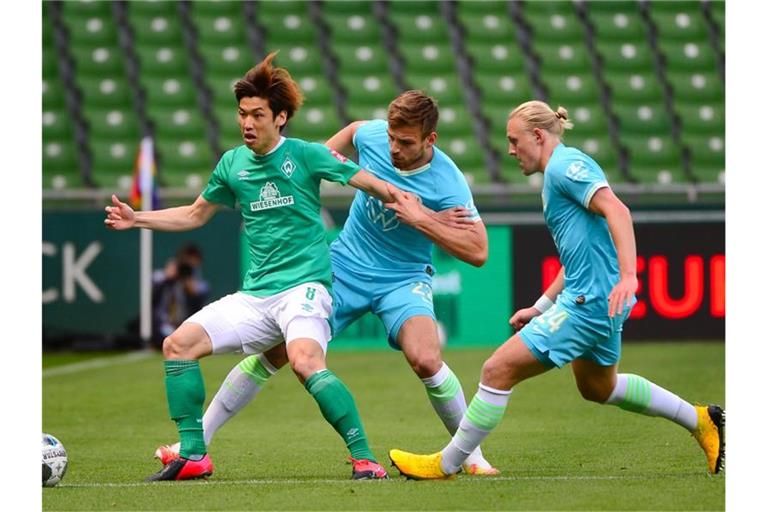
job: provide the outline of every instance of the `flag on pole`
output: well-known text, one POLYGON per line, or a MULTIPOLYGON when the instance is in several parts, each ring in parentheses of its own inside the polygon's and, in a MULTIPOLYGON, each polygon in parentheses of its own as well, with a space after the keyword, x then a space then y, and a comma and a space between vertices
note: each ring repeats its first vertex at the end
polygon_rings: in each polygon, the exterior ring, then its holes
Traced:
POLYGON ((136 210, 154 210, 160 208, 159 198, 156 185, 155 187, 156 167, 154 158, 153 141, 151 137, 147 136, 142 139, 137 156, 135 166, 132 186, 130 196, 130 204, 136 210))

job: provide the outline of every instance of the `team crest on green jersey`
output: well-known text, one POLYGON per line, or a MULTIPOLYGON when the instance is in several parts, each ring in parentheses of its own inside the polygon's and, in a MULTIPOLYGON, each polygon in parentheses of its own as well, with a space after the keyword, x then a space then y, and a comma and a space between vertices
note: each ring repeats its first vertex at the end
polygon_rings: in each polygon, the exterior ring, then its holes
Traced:
POLYGON ((275 208, 287 206, 294 204, 294 199, 292 195, 286 196, 281 196, 279 189, 273 182, 268 182, 260 189, 260 200, 252 202, 250 204, 251 211, 258 211, 275 208))
POLYGON ((286 158, 281 167, 282 172, 290 179, 293 173, 296 168, 296 166, 292 161, 290 158, 286 158))

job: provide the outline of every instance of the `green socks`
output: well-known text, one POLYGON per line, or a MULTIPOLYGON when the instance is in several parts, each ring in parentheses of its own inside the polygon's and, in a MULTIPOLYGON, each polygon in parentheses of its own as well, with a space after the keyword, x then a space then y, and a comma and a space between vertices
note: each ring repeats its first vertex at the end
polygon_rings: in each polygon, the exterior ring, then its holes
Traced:
POLYGON ((166 392, 171 419, 176 422, 181 442, 180 457, 187 458, 205 455, 207 451, 203 435, 202 411, 205 399, 205 388, 198 360, 164 360, 166 392))
POLYGON ((354 399, 346 386, 328 368, 315 373, 305 381, 305 387, 318 404, 324 418, 340 434, 354 459, 366 459, 377 462, 368 445, 367 438, 354 399))

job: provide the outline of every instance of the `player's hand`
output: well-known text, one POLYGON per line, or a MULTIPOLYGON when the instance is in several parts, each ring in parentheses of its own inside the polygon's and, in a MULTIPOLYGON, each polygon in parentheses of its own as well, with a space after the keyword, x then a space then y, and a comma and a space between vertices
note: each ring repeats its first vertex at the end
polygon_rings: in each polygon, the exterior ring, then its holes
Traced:
POLYGON ((113 194, 112 197, 112 206, 106 206, 105 210, 107 217, 104 221, 107 228, 115 230, 123 230, 132 228, 135 223, 135 217, 134 210, 127 204, 120 201, 117 196, 113 194))
POLYGON ((429 219, 431 214, 422 205, 420 198, 412 193, 401 191, 387 182, 386 188, 394 201, 384 204, 386 208, 394 211, 399 221, 412 226, 429 219))
POLYGON ((533 307, 530 307, 519 310, 513 314, 509 321, 510 325, 511 325, 518 331, 527 324, 535 317, 540 315, 542 313, 533 307))
POLYGON ((623 311, 625 307, 631 304, 632 298, 638 287, 638 281, 636 276, 626 276, 621 278, 619 282, 614 287, 608 297, 609 305, 609 309, 608 313, 609 317, 613 317, 623 311))
POLYGON ((432 216, 441 223, 451 228, 462 229, 471 229, 475 223, 472 219, 472 214, 470 210, 460 206, 449 208, 439 212, 435 212, 432 216))

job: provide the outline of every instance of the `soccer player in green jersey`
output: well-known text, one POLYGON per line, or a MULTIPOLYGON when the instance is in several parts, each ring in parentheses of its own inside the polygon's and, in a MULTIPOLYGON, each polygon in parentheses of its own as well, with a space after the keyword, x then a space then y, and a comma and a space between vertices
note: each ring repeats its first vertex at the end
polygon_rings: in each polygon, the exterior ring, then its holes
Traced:
POLYGON ((190 205, 160 210, 135 212, 113 194, 111 206, 106 206, 106 227, 116 230, 143 228, 165 231, 187 231, 204 225, 222 205, 231 207, 239 203, 249 247, 250 265, 241 290, 212 303, 186 320, 163 341, 166 389, 170 415, 177 425, 181 441, 180 455, 147 480, 183 480, 210 476, 214 469, 204 441, 202 420, 205 391, 198 359, 208 355, 241 350, 247 354, 260 353, 284 343, 292 370, 318 404, 323 415, 344 440, 353 460, 354 479, 380 479, 388 476, 371 451, 354 399, 345 385, 326 366, 326 352, 331 333, 328 320, 331 313, 331 262, 320 212, 319 187, 322 179, 348 184, 384 201, 393 201, 386 183, 323 145, 282 137, 280 133, 304 100, 298 86, 285 69, 272 66, 273 52, 234 85, 241 132, 245 144, 225 152, 200 196, 190 205))

